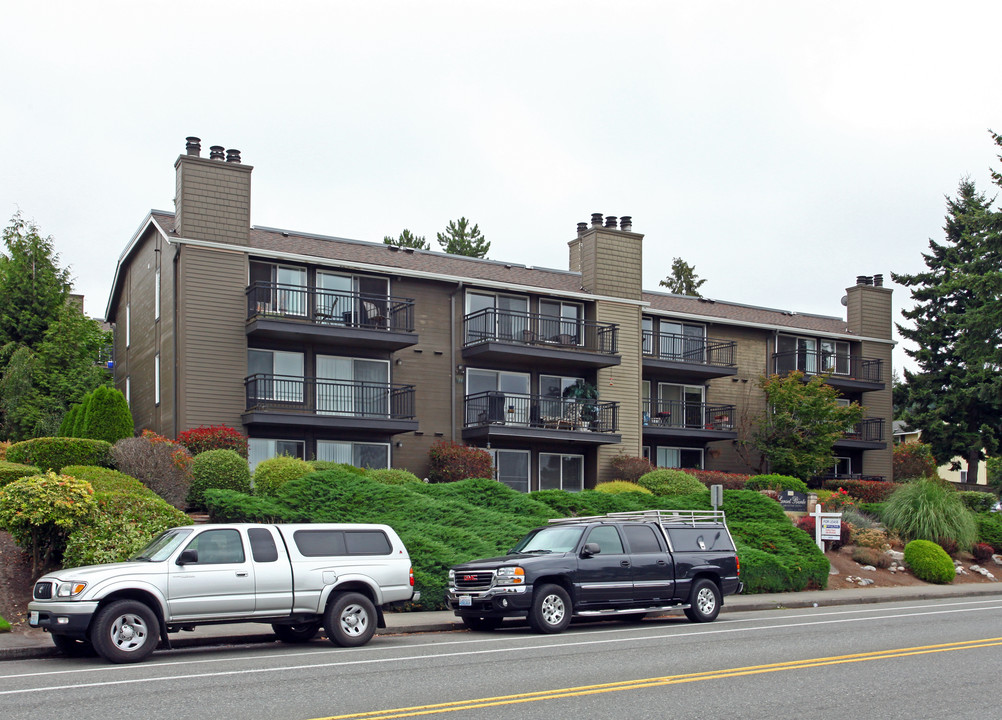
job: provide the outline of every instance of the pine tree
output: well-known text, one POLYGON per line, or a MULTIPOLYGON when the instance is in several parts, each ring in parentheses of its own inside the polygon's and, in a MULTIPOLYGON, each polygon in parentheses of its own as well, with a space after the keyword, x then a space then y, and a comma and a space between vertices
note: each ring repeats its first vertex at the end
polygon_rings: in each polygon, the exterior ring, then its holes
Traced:
POLYGON ((390 236, 384 236, 383 240, 384 244, 423 250, 429 250, 430 246, 424 236, 415 236, 410 230, 405 228, 401 233, 397 239, 390 236))
POLYGON ((696 275, 694 266, 687 263, 681 258, 677 257, 672 260, 671 273, 666 279, 660 281, 659 285, 667 288, 673 294, 702 297, 698 290, 707 280, 701 279, 696 275))
POLYGON ((484 258, 490 248, 490 242, 485 239, 475 223, 471 228, 469 222, 464 216, 457 221, 450 221, 444 233, 437 233, 437 241, 446 253, 479 258, 484 258))

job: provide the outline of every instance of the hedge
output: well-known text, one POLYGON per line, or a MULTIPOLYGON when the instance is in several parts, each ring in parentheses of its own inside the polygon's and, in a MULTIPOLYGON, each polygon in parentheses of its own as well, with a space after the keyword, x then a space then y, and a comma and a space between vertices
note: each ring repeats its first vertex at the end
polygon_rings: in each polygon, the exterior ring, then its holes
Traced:
POLYGON ((112 446, 107 441, 82 438, 54 437, 42 437, 15 443, 7 451, 7 461, 33 465, 45 471, 50 470, 57 473, 66 465, 94 465, 107 467, 111 465, 110 452, 112 446))
POLYGON ((901 487, 901 483, 882 481, 870 481, 846 479, 842 480, 829 479, 822 482, 822 487, 829 490, 845 489, 850 495, 865 503, 878 503, 886 501, 888 497, 901 487))
POLYGON ((35 466, 11 462, 0 460, 0 486, 2 486, 24 477, 41 474, 41 470, 35 466))
POLYGON ((187 496, 187 502, 190 507, 201 509, 205 506, 204 492, 209 489, 226 489, 248 493, 251 489, 250 480, 251 476, 247 460, 236 451, 231 449, 216 449, 202 452, 193 457, 191 469, 192 479, 187 496))
POLYGON ((95 466, 65 466, 63 470, 63 474, 87 481, 91 484, 95 492, 113 492, 152 497, 159 497, 139 480, 116 470, 95 466))
POLYGON ((647 489, 656 495, 664 496, 675 495, 685 495, 703 491, 707 489, 700 481, 693 476, 681 470, 673 469, 658 469, 645 474, 638 479, 637 484, 647 489))
POLYGON ((775 474, 764 474, 752 476, 746 483, 745 488, 749 490, 760 490, 769 489, 779 491, 784 491, 791 490, 797 492, 807 493, 808 489, 806 483, 801 479, 790 476, 775 474))

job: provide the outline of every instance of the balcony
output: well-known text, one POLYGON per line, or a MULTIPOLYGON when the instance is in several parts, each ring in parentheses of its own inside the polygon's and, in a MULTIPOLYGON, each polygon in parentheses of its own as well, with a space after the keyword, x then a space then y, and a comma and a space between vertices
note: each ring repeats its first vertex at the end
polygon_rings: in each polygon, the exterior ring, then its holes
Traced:
POLYGON ((865 418, 850 429, 842 438, 836 441, 835 448, 844 449, 883 449, 887 446, 884 437, 884 418, 865 418))
POLYGON ((619 365, 621 360, 618 354, 618 325, 611 323, 601 323, 529 313, 499 310, 488 308, 464 316, 464 343, 462 354, 465 360, 493 363, 505 363, 548 370, 565 368, 569 365, 579 368, 600 368, 619 365))
POLYGON ((644 331, 642 340, 643 358, 643 369, 664 372, 683 380, 698 381, 718 377, 730 376, 737 374, 736 359, 736 341, 664 333, 656 334, 652 331, 644 331))
POLYGON ((775 373, 784 376, 796 370, 805 373, 805 380, 815 375, 824 375, 827 383, 842 390, 853 391, 867 391, 882 390, 886 387, 882 374, 883 360, 846 355, 839 355, 827 352, 787 351, 773 354, 775 373))
POLYGON ((736 439, 735 406, 681 401, 653 401, 645 400, 642 405, 643 409, 643 435, 652 439, 665 439, 707 441, 736 439))
POLYGON ((405 298, 268 283, 256 283, 247 288, 247 335, 262 338, 318 343, 347 344, 390 352, 419 343, 414 327, 414 300, 405 298))
POLYGON ((414 408, 414 386, 408 385, 260 374, 245 378, 246 412, 241 416, 245 424, 283 425, 304 428, 340 429, 383 435, 413 431, 418 429, 414 408))
POLYGON ((492 391, 465 396, 463 439, 495 441, 501 439, 515 439, 520 441, 565 442, 592 445, 615 444, 621 440, 618 430, 618 402, 556 398, 547 396, 507 393, 492 391))

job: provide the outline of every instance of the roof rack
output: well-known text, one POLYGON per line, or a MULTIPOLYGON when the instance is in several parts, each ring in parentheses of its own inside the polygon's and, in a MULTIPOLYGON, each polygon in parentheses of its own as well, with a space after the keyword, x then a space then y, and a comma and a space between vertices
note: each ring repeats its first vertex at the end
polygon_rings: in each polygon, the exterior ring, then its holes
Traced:
POLYGON ((678 510, 639 510, 608 513, 604 515, 549 519, 548 524, 555 525, 606 520, 627 521, 655 521, 661 524, 683 524, 695 527, 699 524, 720 524, 726 522, 724 511, 678 510))

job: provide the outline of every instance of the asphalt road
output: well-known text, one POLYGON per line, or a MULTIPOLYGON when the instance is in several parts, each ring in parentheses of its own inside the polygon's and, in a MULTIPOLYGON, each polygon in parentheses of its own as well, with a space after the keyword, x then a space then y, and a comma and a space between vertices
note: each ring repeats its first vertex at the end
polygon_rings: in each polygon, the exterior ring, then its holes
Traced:
POLYGON ((491 633, 449 632, 380 636, 361 649, 340 649, 320 640, 301 647, 280 644, 175 650, 138 665, 112 666, 99 659, 50 658, 4 662, 0 667, 0 719, 71 717, 75 720, 173 719, 180 718, 306 720, 349 715, 357 720, 380 718, 631 718, 806 718, 997 718, 1000 702, 997 678, 1002 677, 1002 596, 905 602, 874 605, 726 613, 712 624, 696 625, 675 617, 640 623, 603 623, 576 625, 560 636, 538 636, 516 626, 491 633))

